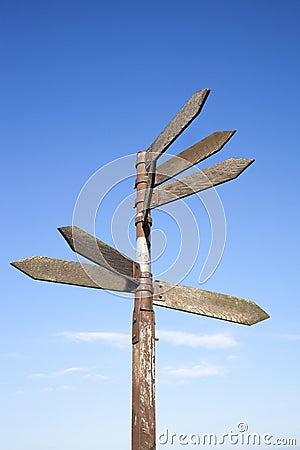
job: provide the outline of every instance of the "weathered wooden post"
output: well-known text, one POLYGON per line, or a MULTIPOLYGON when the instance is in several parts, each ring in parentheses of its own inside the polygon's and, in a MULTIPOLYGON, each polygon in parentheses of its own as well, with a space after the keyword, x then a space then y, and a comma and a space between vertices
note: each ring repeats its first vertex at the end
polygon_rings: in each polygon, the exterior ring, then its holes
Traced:
POLYGON ((147 449, 156 449, 155 438, 156 433, 155 422, 155 320, 153 306, 153 286, 151 269, 150 236, 151 219, 148 211, 145 221, 143 211, 144 199, 147 186, 148 176, 146 169, 146 151, 138 152, 136 165, 137 171, 137 175, 135 187, 137 191, 135 204, 136 210, 136 217, 135 221, 136 231, 136 262, 139 263, 140 269, 137 277, 139 280, 139 285, 135 293, 135 299, 133 315, 132 335, 132 450, 147 449))
POLYGON ((136 220, 136 262, 98 239, 75 226, 58 228, 60 232, 74 251, 97 265, 36 256, 11 263, 11 264, 34 279, 124 292, 131 292, 135 294, 132 328, 132 450, 156 450, 155 409, 155 321, 153 305, 169 308, 247 325, 251 325, 266 319, 270 316, 252 301, 217 293, 156 280, 153 284, 151 270, 150 237, 151 223, 150 210, 160 206, 231 180, 239 176, 253 161, 245 158, 232 158, 164 185, 159 186, 192 166, 221 150, 236 131, 215 132, 173 158, 156 168, 157 160, 200 112, 209 94, 209 88, 195 93, 147 150, 138 153, 136 165, 137 172, 136 185, 136 220))

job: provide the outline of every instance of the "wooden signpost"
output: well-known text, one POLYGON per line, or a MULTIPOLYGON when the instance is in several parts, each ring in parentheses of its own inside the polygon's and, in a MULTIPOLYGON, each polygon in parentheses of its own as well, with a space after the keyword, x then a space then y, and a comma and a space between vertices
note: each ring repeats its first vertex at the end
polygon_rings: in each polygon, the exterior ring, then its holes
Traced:
POLYGON ((156 449, 155 390, 155 323, 153 305, 248 325, 254 324, 268 318, 268 314, 252 301, 217 293, 157 280, 153 284, 151 270, 150 238, 152 221, 149 210, 231 180, 240 175, 254 160, 239 158, 232 158, 190 175, 158 187, 175 176, 219 151, 233 135, 234 131, 216 132, 157 167, 157 162, 159 158, 200 112, 209 94, 210 89, 204 89, 194 94, 148 149, 137 154, 136 168, 137 172, 135 205, 136 211, 136 262, 93 236, 74 226, 58 228, 60 232, 70 246, 72 250, 90 260, 92 264, 36 256, 11 263, 15 267, 34 279, 116 291, 135 293, 132 328, 132 450, 152 450, 156 449))

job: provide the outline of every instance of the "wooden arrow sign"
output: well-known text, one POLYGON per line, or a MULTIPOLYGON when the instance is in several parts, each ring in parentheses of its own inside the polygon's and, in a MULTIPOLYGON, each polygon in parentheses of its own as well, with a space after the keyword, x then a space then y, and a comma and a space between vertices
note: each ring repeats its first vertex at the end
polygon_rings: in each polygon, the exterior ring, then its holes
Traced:
POLYGON ((150 166, 150 170, 148 176, 148 181, 143 208, 145 217, 150 205, 154 186, 159 186, 159 185, 207 158, 212 155, 221 150, 233 135, 236 131, 232 130, 230 131, 226 131, 216 132, 210 135, 191 147, 190 147, 161 165, 156 169, 155 164, 150 166))
POLYGON ((144 222, 146 222, 146 215, 150 204, 155 177, 156 167, 156 161, 197 116, 201 111, 210 92, 210 89, 205 89, 195 92, 192 96, 156 139, 149 147, 146 153, 147 162, 146 167, 148 174, 147 191, 146 189, 143 211, 144 209, 144 222))
POLYGON ((255 303, 251 301, 227 295, 181 285, 176 285, 171 283, 160 281, 155 281, 154 286, 154 295, 153 304, 159 306, 181 311, 210 317, 247 325, 252 325, 268 318, 270 316, 255 303))
MULTIPOLYGON (((162 281, 155 281, 154 286, 154 293, 153 304, 158 306, 234 322, 248 325, 252 325, 269 317, 258 305, 251 301, 223 294, 198 289, 186 286, 178 285, 162 281)), ((10 263, 18 269, 27 275, 36 280, 66 284, 92 288, 124 292, 135 292, 139 284, 137 280, 127 278, 116 273, 95 265, 63 260, 39 256, 35 256, 10 263)))
POLYGON ((147 170, 150 166, 150 162, 154 163, 161 155, 189 125, 197 116, 201 111, 210 92, 210 89, 205 89, 195 92, 192 96, 156 139, 150 146, 147 151, 148 157, 148 163, 147 170))
POLYGON ((183 151, 174 157, 157 167, 157 170, 155 176, 154 186, 157 186, 165 182, 186 170, 211 156, 221 150, 224 146, 235 133, 233 129, 232 131, 223 131, 215 132, 194 145, 183 151))
POLYGON ((208 168, 162 186, 153 190, 151 202, 148 209, 152 209, 157 207, 194 194, 234 179, 238 177, 254 160, 242 158, 231 158, 208 168))
POLYGON ((138 285, 138 281, 124 277, 98 266, 94 265, 39 256, 35 256, 10 263, 12 265, 27 275, 36 280, 75 285, 79 286, 117 291, 126 292, 134 292, 138 285))
POLYGON ((69 226, 67 227, 62 227, 58 228, 59 231, 68 243, 73 251, 90 260, 111 271, 113 271, 131 278, 136 278, 139 271, 139 264, 135 262, 112 247, 84 231, 75 226, 69 226))

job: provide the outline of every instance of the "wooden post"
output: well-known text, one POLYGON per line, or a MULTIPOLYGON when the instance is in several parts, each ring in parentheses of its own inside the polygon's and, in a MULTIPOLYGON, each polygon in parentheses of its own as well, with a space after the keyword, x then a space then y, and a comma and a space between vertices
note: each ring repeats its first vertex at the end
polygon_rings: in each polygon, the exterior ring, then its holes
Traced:
POLYGON ((140 266, 140 272, 136 275, 139 280, 139 285, 135 294, 135 301, 133 314, 132 335, 132 450, 156 450, 155 401, 155 320, 153 308, 153 286, 150 261, 150 235, 151 219, 149 214, 145 223, 144 219, 143 210, 143 205, 148 176, 146 169, 146 152, 138 152, 136 165, 137 171, 136 187, 137 191, 136 201, 135 205, 136 209, 136 261, 140 266))

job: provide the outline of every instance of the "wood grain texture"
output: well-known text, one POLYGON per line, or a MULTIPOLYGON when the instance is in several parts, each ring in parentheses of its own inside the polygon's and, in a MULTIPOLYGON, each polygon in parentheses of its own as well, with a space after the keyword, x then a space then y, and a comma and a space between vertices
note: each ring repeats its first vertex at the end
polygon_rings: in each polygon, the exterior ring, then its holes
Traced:
POLYGON ((156 139, 147 150, 149 157, 149 163, 147 169, 149 169, 150 163, 156 161, 161 155, 189 125, 201 111, 204 104, 209 94, 210 89, 206 89, 195 92, 192 96, 156 139))
POLYGON ((132 445, 131 450, 156 449, 156 444, 155 395, 155 322, 154 311, 147 311, 141 310, 138 317, 139 325, 139 331, 138 342, 132 346, 132 445))
POLYGON ((213 133, 194 145, 183 151, 174 157, 157 167, 156 175, 154 185, 157 186, 188 169, 193 165, 197 164, 221 150, 224 146, 235 133, 232 129, 231 131, 221 131, 213 133))
POLYGON ((157 188, 153 189, 152 199, 150 205, 150 209, 172 202, 176 200, 210 188, 234 179, 238 177, 254 160, 242 158, 231 158, 208 168, 157 188))
POLYGON ((62 227, 58 228, 59 231, 69 244, 72 250, 84 257, 97 264, 110 270, 129 277, 133 277, 133 267, 134 261, 122 254, 117 250, 86 232, 75 226, 69 226, 67 227, 62 227))
POLYGON ((167 282, 155 281, 154 286, 154 297, 153 304, 159 306, 210 317, 247 325, 252 325, 266 319, 270 316, 256 304, 251 301, 223 294, 207 291, 186 286, 172 284, 167 282))
POLYGON ((27 275, 36 280, 67 284, 100 289, 104 289, 125 292, 134 292, 137 286, 137 282, 95 265, 57 259, 39 256, 35 256, 10 263, 18 269, 27 275))

